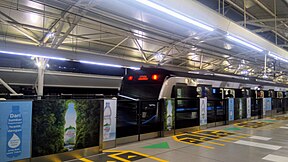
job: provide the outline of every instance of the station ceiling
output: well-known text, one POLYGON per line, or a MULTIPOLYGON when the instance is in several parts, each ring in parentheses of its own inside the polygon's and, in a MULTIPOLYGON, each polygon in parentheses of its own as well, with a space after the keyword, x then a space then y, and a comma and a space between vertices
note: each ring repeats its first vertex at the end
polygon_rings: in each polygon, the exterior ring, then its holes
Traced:
MULTIPOLYGON (((157 65, 180 69, 203 71, 212 71, 220 73, 228 73, 260 77, 264 75, 264 57, 263 53, 227 39, 226 33, 218 30, 211 32, 190 24, 179 19, 143 5, 135 0, 25 0, 0 0, 0 39, 5 42, 9 42, 69 51, 80 54, 81 52, 116 58, 152 65, 157 65)), ((266 39, 281 48, 288 50, 288 0, 227 0, 223 1, 213 0, 199 0, 199 2, 214 10, 216 14, 220 14, 266 39)), ((287 62, 267 56, 267 76, 275 81, 287 82, 288 66, 287 62)))

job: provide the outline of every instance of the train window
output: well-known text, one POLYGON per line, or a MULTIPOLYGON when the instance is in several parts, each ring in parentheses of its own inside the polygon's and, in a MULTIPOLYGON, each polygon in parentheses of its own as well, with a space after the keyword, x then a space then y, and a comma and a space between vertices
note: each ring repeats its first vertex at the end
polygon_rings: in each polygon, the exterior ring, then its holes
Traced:
POLYGON ((163 84, 134 84, 130 83, 132 84, 123 84, 121 88, 121 92, 120 93, 121 95, 130 96, 134 98, 152 99, 158 99, 159 95, 162 85, 163 84))
POLYGON ((173 88, 171 97, 174 98, 196 98, 197 96, 197 94, 196 87, 189 86, 183 85, 175 85, 173 88))

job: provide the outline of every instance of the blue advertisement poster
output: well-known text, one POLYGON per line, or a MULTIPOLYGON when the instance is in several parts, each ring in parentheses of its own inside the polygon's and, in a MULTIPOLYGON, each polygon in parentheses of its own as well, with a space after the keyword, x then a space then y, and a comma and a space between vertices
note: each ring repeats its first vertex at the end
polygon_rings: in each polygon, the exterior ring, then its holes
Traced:
POLYGON ((271 102, 272 104, 272 99, 270 98, 265 98, 266 111, 272 110, 272 105, 271 102))
POLYGON ((30 158, 31 154, 30 155, 31 149, 30 150, 31 142, 31 135, 32 105, 32 101, 20 101, 18 102, 0 102, 0 155, 1 161, 10 161, 23 159, 30 158))
POLYGON ((234 98, 228 98, 228 107, 229 117, 229 121, 233 121, 234 119, 234 98))

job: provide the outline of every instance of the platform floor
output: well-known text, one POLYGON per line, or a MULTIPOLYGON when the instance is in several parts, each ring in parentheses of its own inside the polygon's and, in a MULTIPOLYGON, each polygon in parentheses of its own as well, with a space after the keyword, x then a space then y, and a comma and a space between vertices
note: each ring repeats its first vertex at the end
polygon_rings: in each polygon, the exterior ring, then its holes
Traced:
POLYGON ((220 162, 267 162, 271 161, 278 162, 288 162, 288 116, 282 116, 284 117, 268 118, 257 120, 247 121, 232 125, 218 127, 191 133, 185 133, 177 136, 153 139, 124 145, 110 150, 107 150, 102 154, 69 161, 70 162, 89 162, 93 161, 102 162, 127 162, 131 161, 144 162, 167 162, 220 162))

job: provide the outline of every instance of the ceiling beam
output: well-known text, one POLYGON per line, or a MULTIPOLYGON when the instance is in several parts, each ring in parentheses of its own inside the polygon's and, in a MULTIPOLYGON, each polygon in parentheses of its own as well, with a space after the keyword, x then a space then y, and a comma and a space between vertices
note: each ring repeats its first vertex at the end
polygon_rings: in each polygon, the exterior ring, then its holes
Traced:
POLYGON ((25 36, 33 41, 38 44, 40 43, 38 39, 37 38, 37 37, 33 32, 18 25, 15 25, 20 23, 18 22, 14 19, 7 15, 1 11, 0 10, 0 14, 11 21, 15 22, 15 24, 12 24, 8 22, 8 21, 1 17, 0 16, 0 21, 1 21, 5 24, 11 25, 13 28, 25 36))
MULTIPOLYGON (((239 6, 231 0, 224 0, 227 2, 232 5, 237 9, 243 13, 245 12, 243 8, 239 6)), ((285 37, 276 31, 274 30, 271 31, 276 34, 278 36, 285 40, 287 42, 288 42, 288 38, 285 37)), ((246 11, 246 14, 250 17, 256 20, 258 19, 250 13, 246 11)), ((264 24, 262 21, 261 24, 264 24)))

